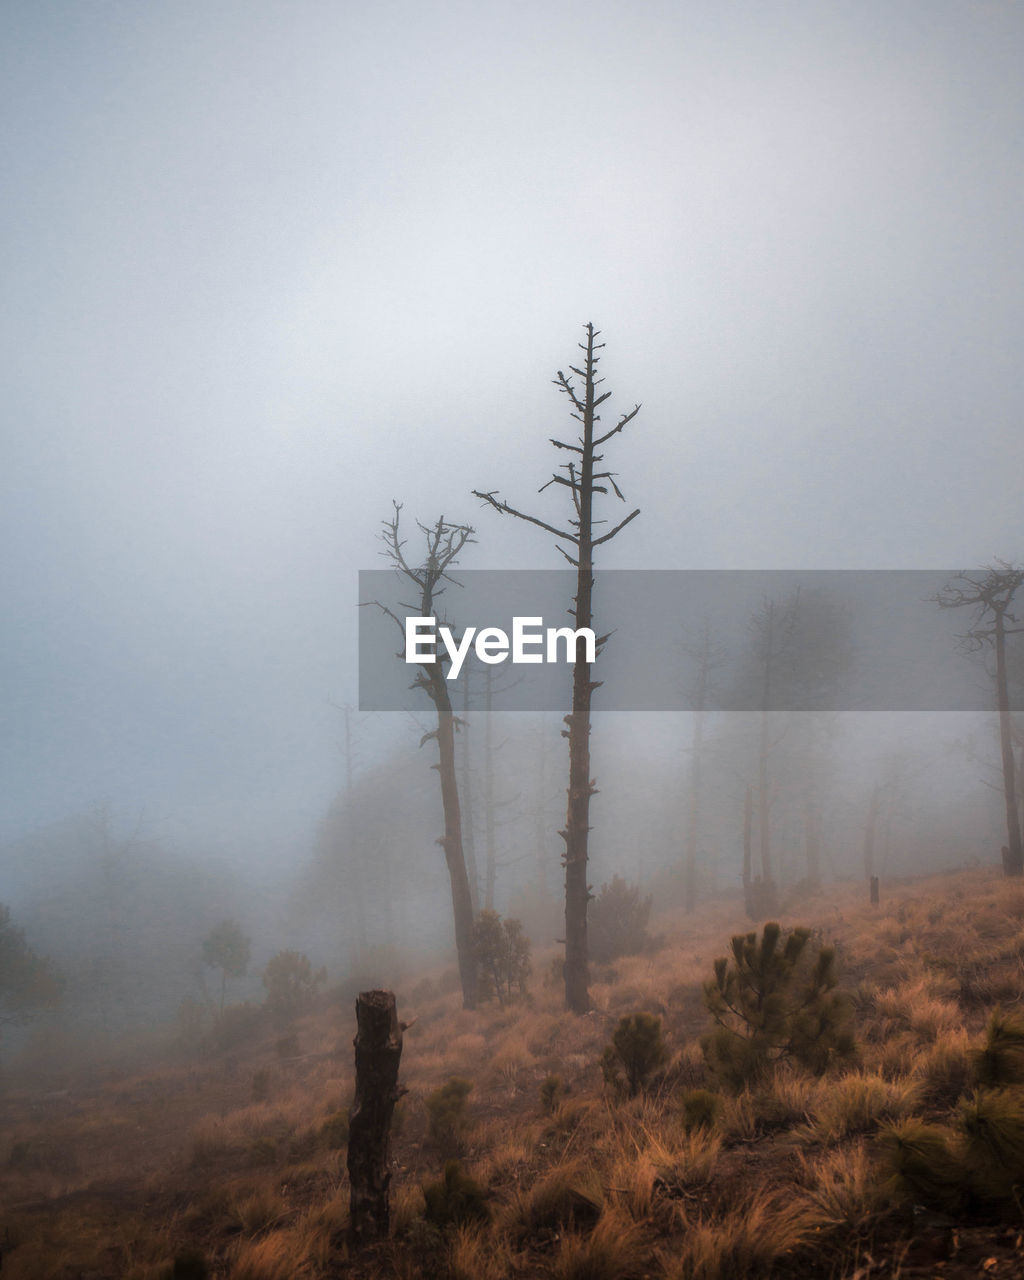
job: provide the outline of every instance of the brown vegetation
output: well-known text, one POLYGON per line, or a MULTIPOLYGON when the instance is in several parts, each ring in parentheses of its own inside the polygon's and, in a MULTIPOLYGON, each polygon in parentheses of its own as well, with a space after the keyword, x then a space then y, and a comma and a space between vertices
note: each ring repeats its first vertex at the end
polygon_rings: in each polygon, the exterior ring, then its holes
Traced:
POLYGON ((888 888, 885 906, 870 909, 859 884, 793 907, 780 924, 805 926, 835 953, 839 983, 849 995, 856 1054, 817 1074, 793 1059, 730 1089, 707 1072, 699 1044, 711 1021, 700 992, 746 919, 739 895, 709 903, 697 917, 657 920, 665 945, 594 973, 592 1013, 582 1017, 561 1013, 558 987, 537 982, 529 1000, 468 1012, 440 980, 397 994, 402 1017, 418 1019, 406 1036, 401 1078, 409 1090, 395 1117, 391 1236, 359 1251, 349 1244, 344 1122, 352 1099, 351 1009, 323 999, 294 1026, 298 1052, 283 1059, 268 1027, 226 1050, 183 1051, 146 1071, 80 1073, 48 1096, 15 1077, 0 1102, 0 1234, 4 1280, 160 1280, 196 1276, 253 1280, 430 1276, 484 1280, 506 1276, 601 1280, 780 1277, 1020 1275, 1019 1206, 1024 1174, 1024 898, 995 872, 971 871, 888 888), (632 1095, 605 1082, 600 1061, 620 1025, 637 1012, 658 1021, 663 1048, 632 1095))

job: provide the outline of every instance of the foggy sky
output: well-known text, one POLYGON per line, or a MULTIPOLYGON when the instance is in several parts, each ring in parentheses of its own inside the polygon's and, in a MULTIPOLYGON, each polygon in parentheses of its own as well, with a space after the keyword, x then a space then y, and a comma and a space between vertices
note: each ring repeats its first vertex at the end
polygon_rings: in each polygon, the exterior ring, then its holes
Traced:
POLYGON ((641 415, 606 451, 638 519, 605 551, 608 568, 961 568, 1021 555, 1024 119, 1024 10, 1014 3, 684 3, 618 4, 70 3, 7 4, 0 81, 5 198, 0 213, 4 279, 0 683, 3 840, 102 800, 155 838, 230 857, 296 862, 342 775, 339 704, 356 701, 357 570, 379 567, 377 533, 394 497, 428 521, 442 513, 478 526, 465 567, 560 568, 548 536, 481 510, 469 490, 499 488, 516 504, 544 511, 536 492, 557 461, 546 441, 571 426, 550 378, 573 361, 585 321, 603 329, 608 418, 642 400, 641 415))

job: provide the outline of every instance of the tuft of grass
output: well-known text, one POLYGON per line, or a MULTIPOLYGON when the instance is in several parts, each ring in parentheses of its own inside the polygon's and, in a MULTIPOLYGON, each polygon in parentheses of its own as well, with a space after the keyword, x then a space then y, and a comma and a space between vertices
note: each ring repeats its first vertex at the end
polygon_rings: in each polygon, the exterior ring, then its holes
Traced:
POLYGON ((282 1231, 255 1242, 243 1242, 237 1251, 230 1272, 231 1280, 294 1280, 303 1273, 305 1262, 300 1242, 292 1231, 282 1231))
POLYGON ((1019 1089, 978 1090, 971 1098, 961 1103, 958 1120, 964 1136, 964 1162, 973 1188, 983 1200, 998 1203, 1015 1203, 1024 1182, 1024 1100, 1019 1089))
POLYGON ((782 1259, 808 1243, 822 1224, 821 1212, 805 1199, 789 1194, 754 1192, 745 1203, 714 1217, 692 1219, 686 1211, 680 1210, 679 1217, 684 1233, 679 1245, 672 1255, 664 1258, 665 1280, 743 1280, 771 1276, 782 1259))
POLYGON ((972 1075, 972 1067, 967 1044, 967 1032, 961 1029, 941 1037, 915 1064, 914 1074, 919 1083, 922 1102, 929 1106, 944 1109, 952 1108, 970 1086, 972 1075))
POLYGON ((447 1280, 504 1280, 513 1273, 511 1256, 506 1242, 478 1225, 464 1223, 454 1228, 447 1245, 447 1280))
POLYGON ((883 1164, 883 1193, 902 1203, 919 1204, 945 1211, 956 1210, 961 1204, 966 1183, 965 1173, 954 1144, 954 1135, 947 1129, 913 1118, 881 1128, 876 1144, 883 1164))
POLYGON ((425 1183, 422 1188, 425 1205, 424 1216, 427 1222, 440 1229, 471 1222, 486 1222, 490 1216, 485 1189, 474 1179, 466 1173, 459 1161, 450 1159, 445 1165, 441 1180, 425 1183))
POLYGON ((561 1236, 553 1268, 554 1280, 638 1280, 647 1274, 648 1249, 645 1245, 641 1227, 613 1209, 606 1209, 594 1229, 588 1233, 570 1230, 561 1236))
POLYGON ((691 1089, 683 1092, 680 1098, 680 1103, 684 1127, 689 1134, 697 1130, 711 1131, 714 1127, 722 1110, 722 1096, 707 1089, 691 1089))
POLYGON ((830 1149, 813 1159, 800 1154, 801 1178, 809 1203, 820 1212, 824 1224, 858 1230, 868 1224, 884 1203, 876 1172, 864 1140, 830 1149))
POLYGON ((332 1150, 344 1149, 347 1145, 349 1136, 349 1117, 347 1111, 339 1110, 330 1115, 320 1126, 319 1135, 328 1148, 332 1150))
POLYGON ((986 1029, 986 1037, 983 1047, 970 1053, 970 1059, 978 1085, 984 1089, 1024 1083, 1024 1021, 997 1008, 992 1014, 986 1029))
POLYGON ((920 1100, 920 1084, 915 1081, 887 1081, 877 1074, 857 1072, 838 1079, 820 1091, 812 1110, 812 1117, 806 1131, 808 1136, 823 1143, 835 1143, 851 1136, 873 1132, 884 1122, 897 1119, 915 1110, 920 1100))
POLYGON ((580 1159, 563 1163, 552 1168, 529 1190, 515 1195, 509 1209, 512 1229, 522 1236, 544 1231, 558 1232, 573 1228, 586 1228, 596 1224, 604 1207, 604 1190, 600 1175, 591 1162, 580 1159))
POLYGON ((227 1218, 230 1227, 247 1237, 254 1237, 282 1223, 288 1212, 287 1205, 281 1195, 270 1185, 260 1185, 238 1193, 229 1200, 227 1218))

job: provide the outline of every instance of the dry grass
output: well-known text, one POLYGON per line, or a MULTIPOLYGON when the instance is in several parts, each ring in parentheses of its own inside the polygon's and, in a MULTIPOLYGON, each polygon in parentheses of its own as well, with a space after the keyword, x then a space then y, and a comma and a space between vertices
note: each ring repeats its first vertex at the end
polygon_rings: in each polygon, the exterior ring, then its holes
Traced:
POLYGON ((971 1053, 981 1045, 995 989, 1024 1004, 1024 893, 981 872, 913 885, 872 911, 857 886, 834 894, 839 907, 820 921, 803 914, 781 922, 819 924, 857 984, 858 1068, 818 1079, 789 1066, 748 1090, 707 1103, 703 1123, 684 1113, 683 1095, 708 1086, 697 1038, 706 1024, 700 988, 733 933, 750 928, 735 896, 713 903, 697 917, 657 925, 675 942, 652 954, 616 962, 592 986, 597 1011, 583 1019, 563 1014, 560 989, 536 981, 531 1003, 468 1012, 436 983, 418 985, 414 1010, 420 1018, 406 1035, 402 1074, 409 1091, 395 1143, 391 1241, 380 1247, 378 1270, 348 1255, 344 1155, 319 1135, 325 1118, 351 1106, 350 1030, 334 1012, 302 1020, 302 1049, 328 1057, 285 1062, 269 1040, 245 1048, 233 1070, 224 1059, 122 1076, 84 1106, 49 1110, 8 1103, 8 1147, 0 1152, 0 1197, 14 1204, 81 1189, 120 1170, 145 1168, 154 1203, 184 1206, 155 1218, 142 1193, 108 1213, 102 1197, 13 1220, 3 1280, 67 1280, 68 1275, 117 1275, 120 1280, 164 1280, 176 1251, 198 1241, 215 1275, 244 1280, 324 1280, 336 1274, 486 1280, 513 1275, 561 1280, 713 1280, 781 1274, 792 1263, 805 1274, 851 1273, 887 1209, 873 1136, 880 1125, 914 1116, 952 1125, 958 1101, 974 1088, 971 1053), (422 1183, 438 1178, 442 1155, 428 1140, 427 1097, 454 1074, 471 1078, 473 1124, 461 1141, 465 1171, 486 1188, 491 1222, 439 1231, 423 1221, 422 1183), (642 1010, 660 1014, 673 1055, 652 1095, 618 1103, 602 1091, 598 1059, 619 1014, 642 1010), (543 1111, 538 1085, 553 1071, 563 1086, 552 1114, 543 1111), (266 1101, 253 1102, 252 1080, 265 1072, 266 1101))
POLYGON ((743 1204, 715 1216, 704 1218, 680 1209, 679 1214, 683 1235, 673 1256, 663 1258, 665 1280, 731 1280, 769 1276, 779 1261, 812 1241, 825 1222, 821 1211, 809 1200, 789 1194, 754 1192, 743 1204))

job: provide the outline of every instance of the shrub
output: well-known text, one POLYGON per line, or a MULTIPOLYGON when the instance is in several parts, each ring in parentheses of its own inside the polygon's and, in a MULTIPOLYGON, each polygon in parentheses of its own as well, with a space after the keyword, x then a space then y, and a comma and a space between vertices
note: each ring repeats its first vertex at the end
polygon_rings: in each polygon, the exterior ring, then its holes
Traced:
POLYGON ((606 963, 623 956, 639 954, 647 948, 651 941, 647 931, 653 897, 641 898, 639 887, 616 875, 610 883, 605 883, 590 905, 588 916, 588 944, 590 960, 596 963, 606 963))
POLYGON ((519 1226, 526 1235, 546 1230, 559 1232, 572 1227, 586 1228, 595 1225, 600 1217, 604 1202, 604 1195, 599 1176, 593 1166, 582 1161, 577 1161, 554 1167, 536 1183, 528 1193, 517 1200, 519 1226))
POLYGON ((716 1076, 735 1089, 764 1076, 775 1062, 789 1059, 821 1075, 834 1059, 853 1056, 854 1044, 848 1029, 853 1007, 847 997, 836 991, 835 955, 832 947, 810 945, 810 930, 799 927, 784 934, 779 923, 765 923, 760 940, 755 932, 732 937, 732 960, 725 956, 715 961, 713 979, 704 985, 705 1003, 717 1025, 700 1042, 707 1064, 716 1076))
POLYGON ((979 1092, 961 1104, 958 1120, 964 1136, 964 1161, 972 1188, 983 1202, 1014 1202, 1024 1181, 1024 1099, 1018 1089, 1000 1089, 979 1092))
POLYGON ((491 910, 484 910, 479 914, 474 927, 474 947, 479 966, 479 998, 484 1001, 496 998, 502 1006, 511 1002, 515 995, 525 995, 526 981, 530 971, 530 942, 524 933, 521 921, 517 919, 502 919, 498 913, 491 910))
POLYGON ((900 1201, 946 1211, 957 1209, 961 1203, 965 1182, 965 1171, 951 1140, 953 1136, 948 1130, 913 1119, 885 1127, 879 1132, 878 1145, 886 1177, 884 1191, 900 1201))
POLYGON ((613 1034, 612 1042, 602 1054, 601 1067, 606 1082, 621 1092, 623 1083, 619 1068, 625 1070, 625 1089, 632 1098, 646 1085, 654 1071, 667 1060, 667 1050, 662 1039, 660 1018, 648 1013, 641 1012, 622 1018, 613 1034))
POLYGON ((563 1091, 561 1079, 557 1074, 549 1074, 542 1083, 540 1087, 540 1095, 543 1111, 549 1115, 553 1113, 563 1091))
POLYGON ((701 1089, 692 1089, 684 1092, 681 1096, 681 1104, 684 1128, 688 1134, 700 1130, 709 1131, 713 1129, 722 1108, 722 1098, 712 1091, 701 1089))
POLYGON ((985 1088, 995 1088, 1024 1082, 1024 1022, 997 1009, 993 1013, 987 1026, 985 1046, 971 1052, 970 1058, 978 1086, 985 1088))
POLYGON ((267 993, 265 1004, 277 1021, 286 1022, 293 1018, 309 1006, 319 986, 327 981, 326 968, 314 971, 307 955, 293 950, 283 950, 277 952, 267 963, 262 976, 262 981, 267 993))
POLYGON ((428 1133, 431 1141, 442 1148, 456 1144, 469 1123, 466 1114, 468 1097, 473 1088, 473 1083, 465 1078, 451 1077, 447 1082, 429 1095, 426 1101, 428 1116, 428 1133))
POLYGON ((436 1182, 422 1184, 422 1190, 425 1203, 424 1216, 428 1222, 439 1229, 474 1221, 484 1222, 489 1219, 490 1213, 483 1187, 464 1171, 459 1161, 451 1160, 445 1164, 442 1178, 436 1182))

